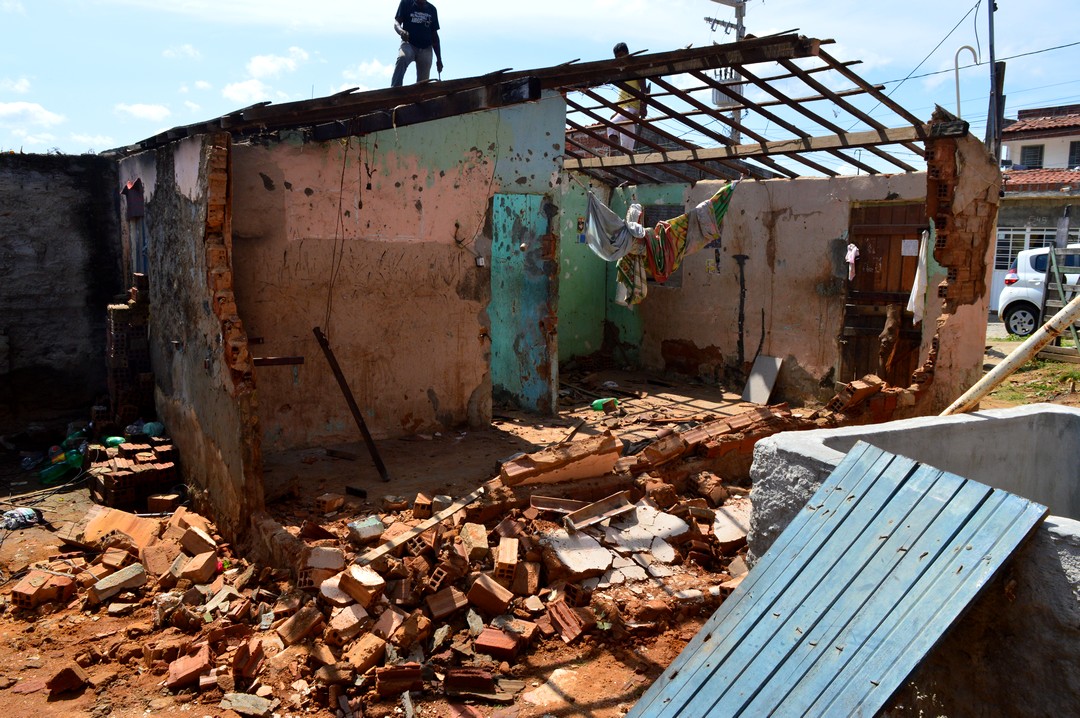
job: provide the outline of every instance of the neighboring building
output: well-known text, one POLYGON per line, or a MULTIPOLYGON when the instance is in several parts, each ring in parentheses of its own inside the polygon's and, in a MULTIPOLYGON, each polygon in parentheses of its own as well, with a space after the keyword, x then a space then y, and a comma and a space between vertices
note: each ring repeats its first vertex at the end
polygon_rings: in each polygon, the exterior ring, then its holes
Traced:
POLYGON ((1003 199, 999 209, 997 245, 991 289, 991 309, 996 312, 1005 274, 1019 251, 1080 240, 1080 222, 1073 218, 1072 206, 1080 193, 1080 104, 1019 111, 1017 120, 1003 129, 1003 150, 1007 158, 1003 162, 1003 199))

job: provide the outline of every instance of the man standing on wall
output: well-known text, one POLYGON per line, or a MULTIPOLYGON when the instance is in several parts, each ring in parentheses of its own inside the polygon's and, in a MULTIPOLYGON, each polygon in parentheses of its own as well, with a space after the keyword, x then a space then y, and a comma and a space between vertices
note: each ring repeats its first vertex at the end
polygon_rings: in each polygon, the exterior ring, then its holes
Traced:
MULTIPOLYGON (((631 132, 637 132, 636 119, 644 115, 645 101, 625 90, 620 88, 617 102, 619 109, 612 118, 631 132)), ((636 141, 632 135, 611 126, 608 131, 608 139, 613 142, 617 142, 623 149, 633 151, 636 141)), ((613 51, 615 58, 623 58, 629 56, 629 51, 626 43, 620 42, 614 46, 613 51)), ((643 95, 647 92, 644 80, 629 80, 625 84, 643 95)))
POLYGON ((427 81, 429 77, 433 50, 437 63, 437 70, 440 75, 443 68, 440 43, 438 33, 439 25, 436 7, 426 0, 401 0, 395 18, 395 30, 402 40, 392 78, 392 87, 401 87, 408 64, 415 62, 418 83, 427 81))

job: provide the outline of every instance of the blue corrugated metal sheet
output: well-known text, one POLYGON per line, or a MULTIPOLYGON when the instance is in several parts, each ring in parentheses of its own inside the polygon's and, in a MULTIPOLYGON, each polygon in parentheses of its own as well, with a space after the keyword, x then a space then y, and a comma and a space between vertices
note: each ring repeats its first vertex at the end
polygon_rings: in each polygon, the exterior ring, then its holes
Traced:
POLYGON ((1046 506, 860 443, 850 452, 746 578, 632 710, 628 718, 838 715, 875 715, 993 575, 1047 514, 1046 506))

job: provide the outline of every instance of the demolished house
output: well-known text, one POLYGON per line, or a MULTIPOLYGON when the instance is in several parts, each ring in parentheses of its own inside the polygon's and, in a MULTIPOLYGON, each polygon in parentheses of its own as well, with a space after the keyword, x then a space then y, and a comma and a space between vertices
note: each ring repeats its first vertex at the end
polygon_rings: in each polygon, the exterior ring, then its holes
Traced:
POLYGON ((114 150, 123 267, 136 275, 126 301, 109 306, 107 353, 112 411, 133 419, 149 402, 169 436, 94 451, 99 500, 115 502, 138 473, 179 471, 191 497, 142 544, 117 542, 99 513, 66 535, 77 546, 125 550, 110 572, 87 568, 79 581, 95 606, 155 579, 157 590, 210 587, 171 603, 154 598, 159 624, 211 633, 147 651, 144 660, 176 689, 223 690, 222 708, 268 714, 264 651, 308 664, 290 685, 296 710, 317 690, 321 706, 359 715, 365 690, 387 700, 438 682, 445 694, 506 702, 525 687, 506 667, 540 635, 572 645, 598 629, 626 636, 671 622, 670 608, 638 596, 634 616, 595 591, 648 579, 697 607, 717 605, 745 576, 749 467, 757 439, 783 431, 870 423, 938 413, 980 377, 1000 172, 963 122, 940 109, 930 118, 914 117, 825 51, 827 43, 790 33, 718 45, 278 104, 263 103, 114 150), (447 496, 434 489, 401 499, 374 441, 489 426, 500 410, 551 418, 569 398, 598 403, 604 419, 542 448, 500 459, 468 495, 447 496), (608 386, 567 386, 559 372, 575 365, 627 367, 745 392, 743 398, 633 426, 609 395, 645 397, 608 386), (376 467, 350 486, 358 499, 323 490, 305 456, 358 440, 367 446, 347 458, 376 467), (598 256, 595 216, 656 228, 619 258, 598 256), (647 82, 648 114, 632 125, 613 119, 612 86, 643 95, 633 81, 647 82), (286 522, 272 500, 290 491, 330 526, 286 522), (298 594, 272 590, 289 575, 245 567, 243 558, 294 571, 298 594), (723 112, 699 99, 705 90, 730 99, 723 112), (756 133, 753 116, 769 120, 777 135, 756 133), (169 536, 151 571, 144 554, 169 536), (735 69, 741 81, 717 80, 718 68, 735 69))

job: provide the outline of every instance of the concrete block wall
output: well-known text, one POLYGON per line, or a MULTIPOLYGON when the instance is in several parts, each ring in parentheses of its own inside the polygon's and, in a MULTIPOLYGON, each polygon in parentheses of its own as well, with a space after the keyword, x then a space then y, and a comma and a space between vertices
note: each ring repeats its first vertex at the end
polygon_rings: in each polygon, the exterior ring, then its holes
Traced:
POLYGON ((105 392, 105 331, 106 307, 131 281, 121 269, 117 213, 116 168, 113 162, 96 156, 31 155, 0 153, 0 410, 0 434, 25 427, 26 422, 69 409, 85 414, 89 404, 105 392))

